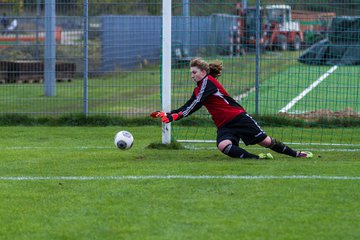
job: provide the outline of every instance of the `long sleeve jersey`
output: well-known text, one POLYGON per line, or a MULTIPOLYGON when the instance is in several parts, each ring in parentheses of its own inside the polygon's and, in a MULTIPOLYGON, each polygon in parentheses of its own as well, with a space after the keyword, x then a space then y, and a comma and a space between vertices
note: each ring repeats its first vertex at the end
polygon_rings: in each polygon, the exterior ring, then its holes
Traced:
POLYGON ((221 127, 223 124, 228 122, 240 114, 246 112, 244 108, 239 104, 231 97, 229 95, 220 83, 213 77, 208 74, 205 78, 198 82, 195 88, 191 97, 183 106, 176 110, 171 112, 174 113, 182 112, 184 117, 186 117, 190 115, 199 109, 204 105, 207 109, 211 116, 217 128, 221 127))

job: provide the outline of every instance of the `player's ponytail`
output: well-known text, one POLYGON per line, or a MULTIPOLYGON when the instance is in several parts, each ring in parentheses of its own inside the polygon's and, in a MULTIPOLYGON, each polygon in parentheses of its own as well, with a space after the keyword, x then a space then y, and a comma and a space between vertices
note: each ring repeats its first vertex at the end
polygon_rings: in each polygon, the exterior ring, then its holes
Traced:
POLYGON ((221 77, 221 73, 223 68, 222 62, 218 61, 215 61, 209 64, 209 72, 208 74, 215 78, 219 77, 220 75, 221 77))
POLYGON ((221 74, 223 67, 222 62, 216 60, 216 61, 209 63, 200 58, 193 58, 190 63, 190 67, 197 67, 201 70, 205 70, 207 73, 209 75, 215 78, 216 78, 222 75, 221 74))

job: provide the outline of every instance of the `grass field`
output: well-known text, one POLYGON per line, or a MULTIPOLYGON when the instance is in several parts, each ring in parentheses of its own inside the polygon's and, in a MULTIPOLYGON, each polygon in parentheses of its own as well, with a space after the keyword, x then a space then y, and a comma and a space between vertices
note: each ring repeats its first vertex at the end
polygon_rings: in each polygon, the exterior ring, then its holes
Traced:
MULTIPOLYGON (((236 160, 228 158, 213 148, 197 150, 168 150, 147 149, 148 144, 161 140, 161 128, 153 126, 125 128, 134 134, 135 146, 129 151, 118 151, 113 144, 113 135, 124 127, 1 127, 0 152, 1 165, 0 182, 1 191, 0 204, 0 239, 317 239, 360 239, 360 175, 359 148, 346 151, 334 151, 330 148, 313 149, 314 159, 295 159, 274 153, 275 159, 270 161, 236 160)), ((262 149, 249 146, 248 151, 259 153, 262 149)), ((306 150, 312 146, 302 146, 306 150)))
MULTIPOLYGON (((152 110, 161 108, 161 75, 160 66, 156 65, 133 71, 120 71, 113 74, 91 77, 88 82, 88 109, 90 113, 103 114, 115 114, 143 116, 152 110)), ((297 61, 299 52, 271 52, 261 55, 259 78, 260 83, 259 94, 259 114, 275 114, 293 99, 330 69, 330 66, 311 66, 302 64, 297 61)), ((0 105, 1 113, 34 113, 43 115, 52 114, 83 113, 84 95, 84 86, 83 79, 79 77, 70 82, 56 83, 56 96, 50 97, 44 96, 44 84, 0 84, 0 105)), ((350 108, 356 112, 360 112, 359 105, 359 97, 358 77, 360 70, 360 66, 341 66, 297 103, 289 112, 296 113, 322 109, 328 109, 334 111, 350 108)), ((250 54, 236 58, 222 58, 224 69, 223 75, 219 79, 231 96, 237 96, 246 93, 250 94, 246 97, 242 98, 240 102, 250 113, 254 113, 255 103, 255 92, 249 90, 255 88, 255 55, 250 54)), ((194 84, 190 77, 188 68, 173 68, 172 73, 172 104, 173 108, 179 107, 191 96, 194 84)))
MULTIPOLYGON (((351 109, 355 112, 360 113, 359 102, 359 97, 358 78, 356 77, 360 72, 359 66, 340 66, 332 73, 313 88, 296 103, 292 108, 287 111, 290 113, 303 113, 311 111, 322 110, 341 111, 347 109, 351 109)), ((259 93, 259 113, 264 114, 273 114, 278 112, 311 85, 325 74, 332 66, 308 66, 300 64, 296 64, 281 72, 278 72, 267 79, 261 86, 259 93)), ((255 93, 251 92, 248 97, 243 99, 242 104, 249 109, 254 109, 255 93)))

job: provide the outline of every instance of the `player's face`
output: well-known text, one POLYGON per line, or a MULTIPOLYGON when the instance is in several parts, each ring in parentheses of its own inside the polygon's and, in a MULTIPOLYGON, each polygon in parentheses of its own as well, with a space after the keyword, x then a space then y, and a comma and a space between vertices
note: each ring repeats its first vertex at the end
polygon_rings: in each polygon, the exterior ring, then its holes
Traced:
POLYGON ((191 78, 196 82, 198 82, 202 80, 206 75, 206 71, 205 70, 201 70, 197 67, 191 67, 190 70, 191 74, 191 78))

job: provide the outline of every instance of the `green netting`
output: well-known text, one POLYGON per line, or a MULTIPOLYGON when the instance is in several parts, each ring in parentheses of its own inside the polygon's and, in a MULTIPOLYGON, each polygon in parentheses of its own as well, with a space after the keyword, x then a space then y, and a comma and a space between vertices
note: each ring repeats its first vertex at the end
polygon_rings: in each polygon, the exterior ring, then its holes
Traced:
MULTIPOLYGON (((223 61, 225 69, 219 80, 233 97, 264 126, 265 131, 271 135, 293 144, 298 144, 342 146, 346 148, 359 147, 360 141, 356 128, 344 128, 340 126, 357 125, 360 116, 359 87, 360 62, 356 53, 360 49, 358 43, 360 30, 357 19, 360 14, 359 3, 347 3, 332 1, 307 1, 300 3, 296 1, 262 1, 257 16, 255 1, 247 1, 247 9, 243 9, 235 3, 208 3, 204 5, 204 1, 195 1, 190 4, 190 9, 197 9, 188 17, 191 31, 179 33, 181 35, 189 34, 197 39, 202 38, 205 42, 191 41, 187 57, 199 56, 209 61, 218 59, 223 61), (341 57, 355 60, 354 64, 328 64, 324 65, 305 64, 298 59, 317 43, 328 39, 341 48, 346 48, 351 45, 354 50, 341 57), (214 16, 211 23, 204 27, 199 23, 199 16, 214 16), (217 9, 223 9, 221 6, 234 6, 233 12, 224 12, 220 15, 217 9), (258 34, 260 41, 256 45, 256 20, 261 28, 258 34), (269 13, 264 9, 270 9, 276 23, 270 21, 267 17, 269 13), (295 45, 296 34, 301 38, 300 48, 295 45), (345 23, 339 19, 353 19, 345 23), (288 125, 299 126, 289 129, 288 125), (227 24, 233 20, 231 27, 227 24), (227 44, 223 40, 228 37, 227 44), (228 30, 228 34, 222 33, 228 30)), ((185 127, 177 123, 173 123, 173 136, 176 140, 188 142, 209 142, 215 147, 216 129, 206 110, 202 109, 189 117, 190 121, 185 127)), ((190 96, 195 85, 190 79, 189 70, 179 61, 175 61, 173 71, 173 108, 180 107, 190 96)), ((341 52, 333 50, 326 55, 332 54, 333 59, 340 56, 341 52)))

